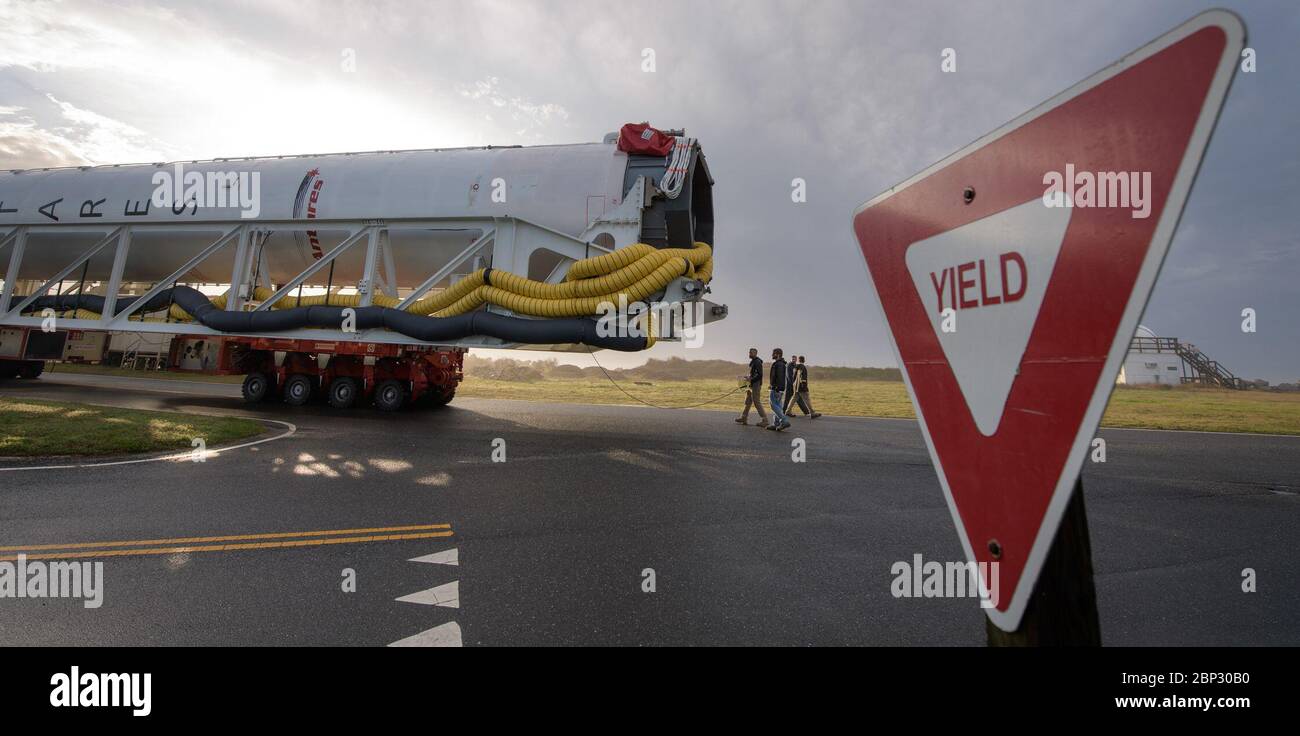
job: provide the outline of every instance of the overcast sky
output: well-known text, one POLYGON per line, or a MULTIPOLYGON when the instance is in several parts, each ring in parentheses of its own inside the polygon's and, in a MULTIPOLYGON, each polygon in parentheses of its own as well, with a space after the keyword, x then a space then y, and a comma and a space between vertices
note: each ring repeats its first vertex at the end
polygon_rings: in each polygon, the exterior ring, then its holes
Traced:
MULTIPOLYGON (((779 345, 821 364, 893 366, 892 354, 850 226, 851 211, 864 201, 1110 63, 1203 9, 1224 4, 1243 16, 1259 65, 1253 74, 1238 74, 1143 322, 1159 333, 1193 342, 1239 375, 1282 381, 1300 380, 1300 253, 1300 6, 1293 2, 846 2, 446 2, 234 2, 191 4, 0 2, 0 168, 380 149, 595 141, 630 120, 686 129, 701 140, 715 178, 717 264, 713 298, 732 307, 727 321, 710 327, 703 347, 659 346, 650 355, 742 359, 745 347, 779 345), (1258 333, 1240 332, 1242 308, 1258 310, 1258 333), (958 73, 940 73, 941 51, 956 49, 958 73), (808 202, 790 202, 791 179, 806 179, 808 202), (656 72, 641 72, 643 48, 655 49, 656 72), (348 48, 355 53, 355 72, 345 72, 341 63, 348 48)), ((625 365, 638 359, 601 353, 602 362, 625 365)))

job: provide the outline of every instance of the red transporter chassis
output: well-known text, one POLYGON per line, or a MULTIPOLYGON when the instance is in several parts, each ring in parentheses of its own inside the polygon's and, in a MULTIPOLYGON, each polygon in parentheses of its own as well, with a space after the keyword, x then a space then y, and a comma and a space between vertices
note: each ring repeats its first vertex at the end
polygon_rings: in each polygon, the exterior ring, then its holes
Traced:
POLYGON ((255 403, 280 398, 289 405, 305 405, 315 396, 323 395, 332 406, 343 409, 352 406, 360 399, 371 398, 380 410, 393 411, 422 400, 435 407, 447 405, 454 397, 456 388, 462 379, 465 348, 357 342, 230 336, 215 338, 180 335, 172 344, 169 364, 175 369, 219 375, 246 374, 242 392, 246 402, 255 403), (214 366, 201 369, 186 369, 183 355, 187 345, 200 339, 218 343, 214 366))

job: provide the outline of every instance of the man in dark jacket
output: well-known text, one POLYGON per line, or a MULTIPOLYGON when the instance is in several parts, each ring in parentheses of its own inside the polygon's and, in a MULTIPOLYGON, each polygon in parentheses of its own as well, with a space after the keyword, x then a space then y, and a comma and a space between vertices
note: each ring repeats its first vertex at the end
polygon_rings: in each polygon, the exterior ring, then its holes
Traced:
POLYGON ((808 384, 808 370, 805 356, 798 356, 796 378, 792 385, 792 389, 799 406, 803 413, 813 419, 820 417, 821 413, 814 410, 811 403, 808 384))
POLYGON ((744 409, 742 415, 736 418, 737 423, 746 424, 751 405, 756 409, 759 417, 759 422, 758 426, 763 427, 767 426, 768 420, 760 399, 763 376, 763 363, 756 348, 750 348, 749 353, 749 372, 747 376, 748 384, 744 409))
POLYGON ((798 369, 798 361, 797 356, 792 355, 791 359, 787 362, 786 383, 787 389, 784 394, 782 408, 784 413, 789 416, 792 404, 796 398, 796 393, 798 369))
POLYGON ((786 362, 783 357, 783 351, 779 348, 775 348, 772 354, 773 361, 769 378, 769 400, 773 415, 773 424, 767 428, 777 431, 781 431, 791 426, 782 408, 784 394, 788 384, 788 370, 786 362))

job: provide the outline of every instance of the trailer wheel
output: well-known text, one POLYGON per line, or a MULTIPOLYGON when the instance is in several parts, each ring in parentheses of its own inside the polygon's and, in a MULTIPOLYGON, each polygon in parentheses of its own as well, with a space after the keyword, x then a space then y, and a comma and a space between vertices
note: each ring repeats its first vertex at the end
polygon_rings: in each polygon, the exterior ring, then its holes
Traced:
POLYGON ((286 380, 283 390, 283 397, 286 404, 293 406, 302 406, 309 402, 312 396, 314 389, 312 378, 305 374, 293 374, 286 380))
POLYGON ((454 389, 450 391, 440 391, 432 398, 430 403, 433 408, 440 408, 445 406, 453 400, 455 395, 455 391, 454 389))
POLYGON ((16 378, 19 373, 20 365, 18 361, 0 360, 0 380, 7 379, 16 378))
POLYGON ((333 408, 344 409, 353 406, 359 393, 359 385, 355 378, 348 377, 337 377, 330 383, 328 391, 328 402, 333 408))
POLYGON ((45 361, 26 361, 20 364, 17 372, 19 377, 25 379, 33 379, 39 377, 45 370, 45 361))
POLYGON ((241 392, 245 402, 251 404, 259 403, 267 400, 271 392, 271 380, 268 374, 258 371, 248 373, 244 380, 241 392))
POLYGON ((406 402, 408 392, 403 382, 393 379, 382 381, 376 388, 374 398, 375 406, 382 411, 398 411, 406 402))

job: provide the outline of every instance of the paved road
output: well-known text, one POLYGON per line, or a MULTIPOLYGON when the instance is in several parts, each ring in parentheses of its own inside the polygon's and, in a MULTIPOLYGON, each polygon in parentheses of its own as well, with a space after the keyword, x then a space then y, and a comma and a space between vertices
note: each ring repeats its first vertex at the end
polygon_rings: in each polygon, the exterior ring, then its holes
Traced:
MULTIPOLYGON (((889 592, 895 560, 962 560, 959 542, 914 421, 825 417, 780 435, 736 425, 719 412, 461 399, 443 410, 396 414, 271 406, 250 410, 237 401, 238 386, 54 373, 34 382, 9 382, 2 394, 288 420, 298 428, 292 436, 196 462, 163 462, 80 469, 0 472, 0 546, 153 540, 437 525, 452 536, 368 542, 391 531, 305 537, 362 539, 346 543, 270 548, 282 536, 235 540, 243 549, 104 557, 104 606, 86 610, 79 601, 0 599, 0 644, 389 644, 430 630, 435 638, 457 628, 465 645, 650 644, 983 644, 983 618, 974 600, 896 598, 889 592), (430 601, 457 595, 459 608, 395 600, 428 589, 430 601), (455 548, 459 565, 407 561, 455 548), (807 463, 791 462, 791 439, 807 441, 807 463), (654 569, 656 592, 642 592, 643 570, 654 569), (344 569, 355 570, 356 592, 343 592, 344 569), (491 461, 496 439, 505 441, 506 463, 491 461)), ((1300 438, 1107 430, 1108 462, 1084 470, 1104 637, 1108 644, 1300 644, 1300 438), (1258 593, 1241 592, 1241 571, 1250 566, 1258 575, 1258 593)), ((171 549, 164 542, 127 548, 171 549)))

